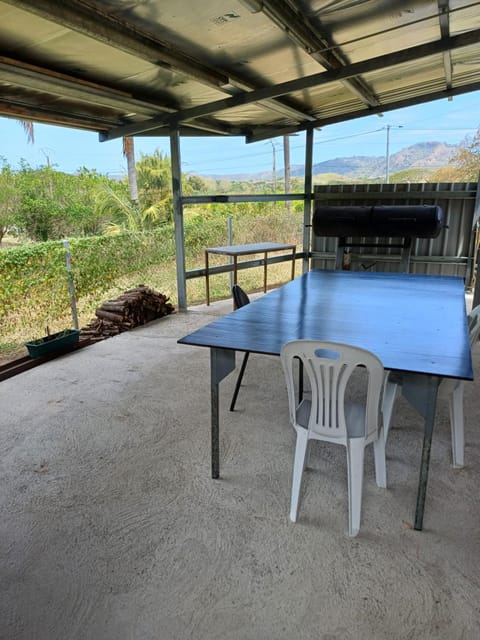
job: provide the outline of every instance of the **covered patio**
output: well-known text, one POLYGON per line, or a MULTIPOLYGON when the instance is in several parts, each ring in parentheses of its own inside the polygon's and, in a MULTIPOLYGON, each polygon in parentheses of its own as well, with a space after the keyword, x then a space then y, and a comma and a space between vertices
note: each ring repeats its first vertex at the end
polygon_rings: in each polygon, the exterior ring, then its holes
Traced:
MULTIPOLYGON (((289 425, 286 394, 279 358, 252 355, 234 413, 227 411, 235 380, 232 374, 221 385, 221 479, 210 478, 209 351, 177 344, 177 339, 232 309, 230 300, 196 308, 188 308, 183 233, 183 204, 220 201, 214 196, 182 196, 180 140, 184 136, 243 136, 248 143, 305 131, 305 193, 220 197, 221 202, 300 199, 304 202, 303 269, 309 268, 314 133, 329 125, 480 89, 478 3, 418 0, 410 3, 286 1, 182 2, 172 1, 0 0, 2 116, 98 131, 102 140, 143 135, 170 137, 179 308, 187 310, 52 361, 1 383, 2 425, 0 432, 0 636, 9 640, 96 639, 243 640, 431 638, 437 640, 477 640, 480 619, 478 488, 479 484, 480 436, 476 424, 480 401, 473 385, 467 385, 465 397, 466 434, 465 469, 452 470, 448 408, 438 406, 423 532, 412 530, 423 429, 421 418, 400 398, 387 445, 388 490, 374 484, 372 452, 367 452, 361 532, 354 541, 347 536, 346 462, 342 448, 325 445, 314 448, 299 521, 295 526, 287 519, 295 433, 289 425)), ((478 344, 473 354, 477 376, 480 365, 478 344)))
POLYGON ((330 124, 377 115, 380 119, 389 111, 473 92, 480 88, 478 3, 465 0, 414 0, 405 8, 403 2, 331 0, 204 0, 201 4, 190 0, 117 0, 113 1, 85 0, 0 0, 0 80, 3 90, 0 102, 0 116, 96 131, 101 141, 140 136, 169 137, 175 234, 178 308, 188 308, 186 279, 204 274, 186 271, 183 207, 188 204, 301 201, 304 209, 302 246, 297 253, 305 272, 309 267, 313 191, 312 176, 314 135, 319 136, 330 124), (188 136, 224 138, 238 135, 248 143, 283 138, 285 171, 285 194, 184 195, 182 189, 181 139, 188 136), (304 192, 291 194, 289 186, 289 135, 305 134, 304 192))
MULTIPOLYGON (((401 397, 398 402, 387 446, 388 490, 375 486, 372 452, 367 449, 362 524, 358 539, 347 537, 346 463, 343 448, 319 443, 313 450, 298 524, 289 522, 288 512, 295 434, 289 424, 286 393, 279 358, 252 354, 234 413, 228 411, 236 375, 229 376, 221 385, 221 479, 211 480, 209 463, 209 350, 177 344, 177 339, 232 309, 230 300, 181 312, 65 356, 2 382, 2 410, 0 495, 2 578, 0 584, 1 636, 10 639, 96 638, 229 639, 287 638, 364 639, 405 638, 476 639, 480 622, 478 507, 480 437, 477 427, 480 399, 472 383, 465 387, 465 469, 452 469, 448 407, 438 404, 423 532, 412 530, 423 428, 421 419, 401 397)), ((478 344, 472 353, 477 376, 480 364, 478 344)))

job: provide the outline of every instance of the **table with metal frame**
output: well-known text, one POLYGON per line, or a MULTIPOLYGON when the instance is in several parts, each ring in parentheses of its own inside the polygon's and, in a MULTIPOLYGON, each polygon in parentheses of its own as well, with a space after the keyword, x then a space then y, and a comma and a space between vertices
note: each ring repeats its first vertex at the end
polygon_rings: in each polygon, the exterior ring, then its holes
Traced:
POLYGON ((267 292, 267 258, 269 252, 290 251, 292 260, 291 275, 292 281, 295 276, 296 245, 287 243, 261 242, 252 244, 234 245, 212 247, 205 249, 205 262, 206 304, 210 305, 210 293, 209 278, 210 274, 209 259, 209 254, 215 254, 228 256, 233 258, 233 284, 237 284, 238 266, 238 257, 248 255, 263 254, 264 282, 263 291, 267 292))
POLYGON ((392 370, 402 376, 402 393, 424 418, 424 433, 414 526, 418 531, 422 529, 438 385, 443 377, 473 380, 473 373, 463 279, 452 276, 429 276, 412 274, 316 270, 309 272, 247 305, 211 323, 180 339, 179 343, 211 348, 211 452, 212 478, 219 478, 219 384, 235 367, 235 351, 279 355, 283 343, 299 339, 325 340, 355 345, 373 352, 380 358, 386 370, 392 370))

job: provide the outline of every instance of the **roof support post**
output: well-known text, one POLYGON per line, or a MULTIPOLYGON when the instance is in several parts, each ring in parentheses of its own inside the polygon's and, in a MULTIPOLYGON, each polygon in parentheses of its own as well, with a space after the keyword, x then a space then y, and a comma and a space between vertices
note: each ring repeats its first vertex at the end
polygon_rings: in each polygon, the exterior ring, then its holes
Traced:
POLYGON ((472 309, 480 304, 480 275, 479 271, 480 267, 480 260, 479 225, 478 227, 480 216, 480 174, 477 184, 477 189, 474 207, 472 226, 472 232, 474 240, 472 275, 475 279, 475 282, 473 294, 472 309))
POLYGON ((304 214, 303 237, 303 251, 304 255, 302 269, 302 273, 309 271, 310 240, 312 197, 312 177, 313 155, 313 147, 314 129, 311 128, 306 130, 305 170, 304 181, 304 214))
POLYGON ((173 207, 174 223, 177 287, 178 309, 185 311, 187 308, 186 283, 185 252, 182 192, 181 173, 180 138, 179 128, 175 127, 170 130, 171 167, 172 179, 173 207))

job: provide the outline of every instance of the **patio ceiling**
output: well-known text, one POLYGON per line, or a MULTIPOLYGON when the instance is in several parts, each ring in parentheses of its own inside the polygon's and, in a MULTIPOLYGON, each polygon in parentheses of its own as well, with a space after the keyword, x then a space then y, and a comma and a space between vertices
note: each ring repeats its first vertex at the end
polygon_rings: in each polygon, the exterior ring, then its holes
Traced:
POLYGON ((175 128, 183 136, 244 136, 247 142, 261 140, 480 89, 480 3, 456 0, 213 0, 0 0, 0 115, 98 131, 102 140, 129 135, 166 136, 175 128))

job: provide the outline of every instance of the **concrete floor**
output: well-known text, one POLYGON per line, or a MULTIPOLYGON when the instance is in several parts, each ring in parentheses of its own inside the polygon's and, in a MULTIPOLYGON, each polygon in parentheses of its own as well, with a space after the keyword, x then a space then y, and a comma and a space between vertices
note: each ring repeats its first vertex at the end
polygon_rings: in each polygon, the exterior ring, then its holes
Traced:
MULTIPOLYGON (((211 480, 209 461, 209 350, 176 344, 176 339, 231 309, 229 301, 174 315, 43 365, 1 383, 0 454, 0 639, 5 640, 288 640, 375 640, 394 639, 477 640, 480 636, 480 524, 479 520, 480 446, 478 385, 467 385, 465 403, 466 425, 465 469, 453 470, 450 463, 450 434, 446 407, 438 406, 423 533, 412 530, 422 435, 422 420, 400 398, 387 447, 388 490, 375 486, 372 452, 367 450, 361 534, 356 539, 347 538, 346 462, 343 447, 317 444, 306 476, 299 520, 295 525, 287 520, 295 433, 288 423, 286 396, 279 359, 252 354, 234 414, 227 411, 236 376, 222 382, 221 480, 211 480)), ((478 377, 480 346, 475 347, 475 369, 478 377)))

